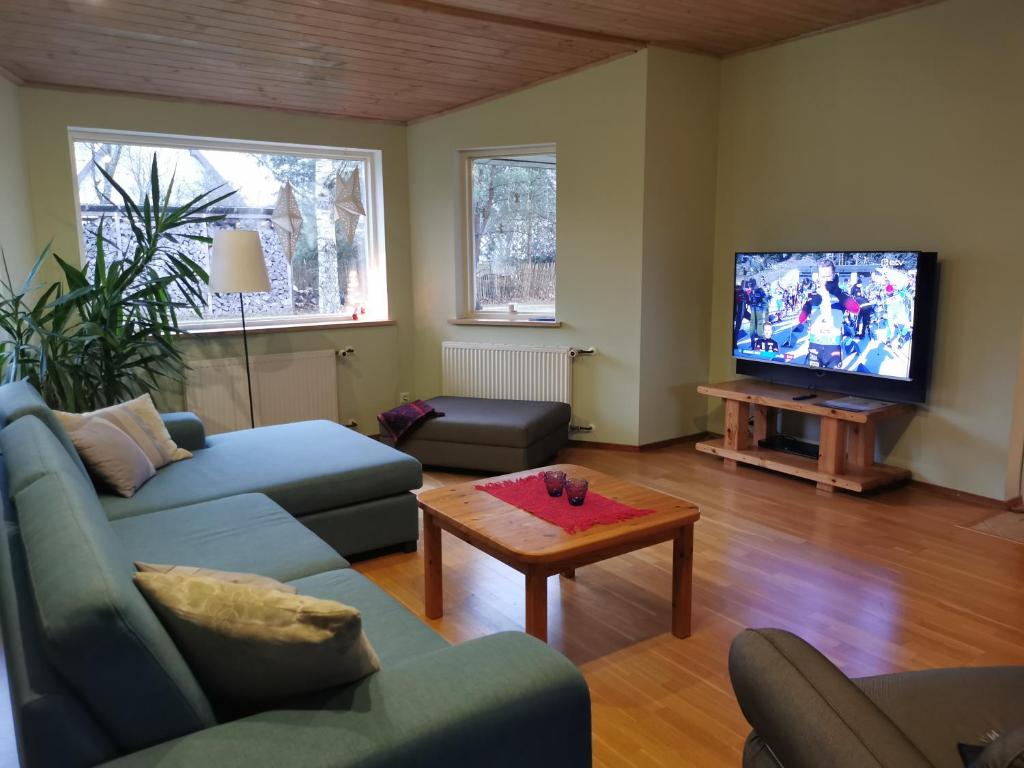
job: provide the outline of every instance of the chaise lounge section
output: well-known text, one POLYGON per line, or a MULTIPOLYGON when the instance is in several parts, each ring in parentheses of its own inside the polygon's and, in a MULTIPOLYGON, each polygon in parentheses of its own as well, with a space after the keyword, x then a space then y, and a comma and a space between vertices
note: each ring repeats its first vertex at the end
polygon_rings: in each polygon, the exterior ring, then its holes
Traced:
MULTIPOLYGON (((165 423, 175 442, 193 453, 193 458, 165 466, 131 498, 100 492, 100 501, 109 519, 118 520, 249 493, 263 493, 346 556, 397 546, 414 550, 418 536, 418 512, 413 491, 422 484, 421 464, 412 457, 332 422, 312 421, 271 426, 206 437, 201 421, 191 413, 166 414, 165 423)), ((17 382, 0 388, 0 418, 9 423, 32 414, 48 425, 84 473, 76 451, 53 412, 27 382, 17 382)))
MULTIPOLYGON (((590 707, 587 686, 576 669, 561 655, 522 633, 502 633, 453 647, 366 578, 349 567, 347 560, 268 494, 243 493, 114 517, 64 440, 57 421, 9 407, 31 393, 0 387, 0 406, 8 420, 0 433, 4 544, 0 549, 0 616, 22 764, 28 768, 84 768, 94 766, 351 766, 533 765, 578 768, 590 765, 590 707), (132 582, 135 559, 256 573, 285 581, 305 595, 346 602, 362 611, 364 629, 381 658, 382 670, 356 683, 281 703, 277 708, 236 719, 215 709, 168 634, 132 582)), ((294 489, 281 485, 285 500, 300 498, 294 489)), ((361 472, 373 473, 364 455, 361 472)), ((192 419, 175 417, 180 422, 194 429, 192 419)))

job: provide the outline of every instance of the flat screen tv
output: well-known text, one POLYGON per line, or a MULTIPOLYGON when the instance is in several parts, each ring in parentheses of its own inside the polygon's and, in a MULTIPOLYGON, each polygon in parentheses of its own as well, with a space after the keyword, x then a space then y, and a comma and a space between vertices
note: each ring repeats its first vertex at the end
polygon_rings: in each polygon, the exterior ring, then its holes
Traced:
POLYGON ((886 400, 925 402, 934 338, 938 269, 936 253, 913 251, 847 251, 843 252, 742 252, 735 255, 732 350, 737 372, 776 382, 886 400))

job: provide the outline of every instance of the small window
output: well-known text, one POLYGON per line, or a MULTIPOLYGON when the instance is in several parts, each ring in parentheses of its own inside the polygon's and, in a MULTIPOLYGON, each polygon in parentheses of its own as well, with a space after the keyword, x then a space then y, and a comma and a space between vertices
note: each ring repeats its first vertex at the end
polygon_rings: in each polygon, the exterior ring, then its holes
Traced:
POLYGON ((554 319, 556 305, 556 222, 557 172, 554 146, 463 151, 465 202, 464 232, 465 278, 464 304, 459 314, 464 317, 508 317, 518 319, 554 319))
MULTIPOLYGON (((211 211, 226 216, 221 222, 194 225, 193 234, 212 237, 218 229, 245 229, 259 232, 272 290, 245 295, 246 317, 253 325, 298 324, 343 320, 380 320, 388 317, 378 151, 362 150, 74 129, 72 133, 85 263, 95 259, 97 225, 104 220, 104 237, 117 251, 131 240, 131 228, 120 210, 120 199, 97 168, 102 167, 138 202, 146 195, 151 163, 155 154, 164 188, 174 175, 173 202, 183 202, 217 187, 235 193, 211 211)), ((179 315, 185 328, 214 328, 235 326, 240 315, 238 296, 209 293, 203 318, 183 310, 179 315)), ((208 271, 210 247, 203 242, 188 241, 189 256, 208 271)))

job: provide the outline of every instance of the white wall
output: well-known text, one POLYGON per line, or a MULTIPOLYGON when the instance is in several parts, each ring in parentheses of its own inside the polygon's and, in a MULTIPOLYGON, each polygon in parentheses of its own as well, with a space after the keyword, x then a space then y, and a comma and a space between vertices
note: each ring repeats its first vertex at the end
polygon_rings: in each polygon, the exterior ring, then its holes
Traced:
POLYGON ((711 265, 714 249, 714 218, 720 62, 715 59, 651 47, 648 52, 647 100, 645 146, 642 305, 639 419, 639 443, 645 445, 707 430, 707 400, 696 392, 697 385, 707 383, 712 285, 711 265))
POLYGON ((599 355, 575 362, 575 420, 597 426, 589 440, 636 444, 639 436, 638 418, 640 347, 640 310, 643 238, 644 118, 646 95, 646 54, 637 54, 511 95, 410 126, 408 133, 411 229, 415 232, 412 251, 415 312, 416 396, 429 397, 438 394, 441 386, 440 347, 442 340, 598 347, 599 355), (455 273, 458 261, 456 209, 456 153, 460 149, 555 142, 558 162, 557 237, 557 314, 563 328, 504 328, 452 326, 447 322, 456 314, 455 273))
POLYGON ((707 412, 694 387, 706 380, 711 254, 713 249, 715 156, 719 63, 716 59, 661 49, 650 49, 558 80, 409 127, 410 188, 416 316, 416 392, 427 397, 440 391, 440 345, 443 339, 597 347, 598 355, 575 362, 574 421, 595 426, 594 432, 579 439, 637 446, 704 430, 707 412), (459 267, 456 212, 456 156, 458 149, 555 142, 558 156, 557 313, 562 329, 471 327, 449 325, 456 312, 455 281, 459 267))
POLYGON ((1003 498, 1021 326, 1024 265, 1021 250, 1024 215, 1024 79, 1024 4, 1016 0, 949 0, 925 8, 725 60, 723 67, 713 319, 711 341, 711 379, 728 379, 734 374, 728 351, 732 254, 738 250, 788 250, 850 248, 938 250, 942 267, 934 375, 929 402, 902 433, 891 431, 885 436, 889 462, 912 469, 917 479, 991 497, 1003 498))
POLYGON ((0 74, 0 247, 5 255, 14 285, 18 288, 38 254, 32 240, 32 227, 20 117, 19 89, 0 74))

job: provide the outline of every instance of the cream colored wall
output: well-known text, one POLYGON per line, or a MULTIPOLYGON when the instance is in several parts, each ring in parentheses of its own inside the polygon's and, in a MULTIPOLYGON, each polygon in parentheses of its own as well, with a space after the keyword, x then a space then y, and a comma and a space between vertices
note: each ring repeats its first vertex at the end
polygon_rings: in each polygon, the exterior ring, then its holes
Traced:
POLYGON ((1024 260, 1021 256, 1024 213, 1024 99, 1020 98, 1024 63, 1024 4, 1016 0, 949 0, 922 9, 726 60, 723 67, 714 295, 711 341, 711 379, 726 379, 734 375, 728 349, 732 252, 745 249, 910 248, 938 250, 942 267, 938 332, 931 399, 900 436, 891 434, 890 462, 911 468, 920 480, 993 497, 1003 497, 1021 325, 1024 260))
POLYGON ((0 248, 4 252, 14 285, 19 287, 37 255, 33 243, 31 213, 29 203, 20 114, 18 87, 0 75, 0 248))
MULTIPOLYGON (((375 413, 395 405, 399 391, 412 389, 412 326, 407 173, 405 130, 402 126, 218 105, 184 103, 136 97, 91 94, 47 89, 21 88, 22 122, 37 246, 53 238, 56 250, 67 258, 79 256, 78 224, 72 185, 72 164, 68 136, 68 127, 102 128, 230 138, 235 139, 382 149, 382 162, 390 314, 397 322, 396 326, 251 335, 252 354, 354 347, 356 356, 339 362, 339 406, 342 421, 355 418, 364 432, 376 433, 375 413)), ((240 337, 195 339, 186 342, 187 356, 201 358, 241 355, 240 337)), ((171 406, 182 404, 173 394, 169 399, 171 406)))
POLYGON ((716 164, 720 62, 715 59, 651 47, 648 52, 647 95, 643 216, 643 260, 639 419, 639 443, 647 444, 704 431, 707 425, 706 400, 695 391, 698 384, 707 383, 711 300, 711 267, 714 245, 716 164))
POLYGON ((1009 460, 1006 475, 1006 482, 1004 495, 1006 499, 1020 499, 1024 492, 1024 333, 1019 347, 1014 405, 1012 410, 1013 416, 1010 439, 1009 460))
POLYGON ((410 126, 408 133, 411 226, 415 236, 412 249, 415 310, 415 392, 420 397, 436 396, 441 390, 440 345, 443 340, 480 341, 521 344, 595 346, 599 354, 577 360, 574 372, 575 421, 596 425, 593 434, 582 438, 605 442, 636 444, 640 436, 638 422, 644 173, 644 117, 646 97, 646 53, 640 53, 499 99, 410 126), (456 234, 456 154, 459 149, 554 142, 557 146, 558 163, 557 282, 557 313, 563 328, 495 328, 452 326, 447 323, 456 313, 455 274, 458 257, 456 234))

